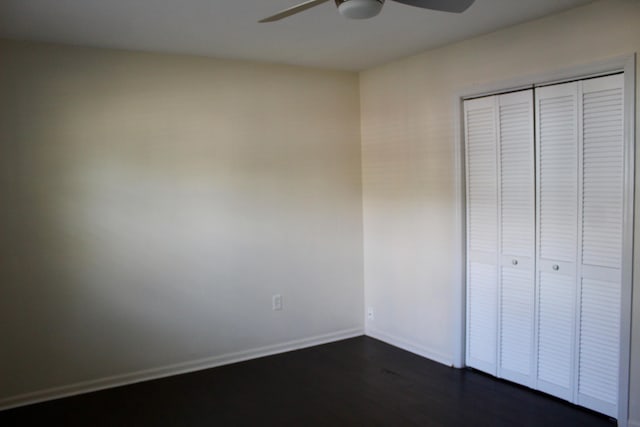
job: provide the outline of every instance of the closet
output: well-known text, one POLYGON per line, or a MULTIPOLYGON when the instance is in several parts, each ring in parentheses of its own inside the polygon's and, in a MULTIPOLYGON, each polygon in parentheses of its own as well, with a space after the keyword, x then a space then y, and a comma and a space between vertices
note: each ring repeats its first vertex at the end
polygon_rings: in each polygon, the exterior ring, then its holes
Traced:
POLYGON ((624 251, 624 235, 631 232, 624 219, 630 182, 625 182, 624 93, 623 73, 463 101, 466 151, 467 290, 466 365, 615 417, 618 415, 622 278, 624 251))

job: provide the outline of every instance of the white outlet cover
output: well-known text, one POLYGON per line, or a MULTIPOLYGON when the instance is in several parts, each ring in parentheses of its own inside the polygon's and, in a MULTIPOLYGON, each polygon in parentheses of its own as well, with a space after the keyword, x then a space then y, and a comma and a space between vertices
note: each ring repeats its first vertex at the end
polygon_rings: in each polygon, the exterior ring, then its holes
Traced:
POLYGON ((282 310, 282 297, 280 294, 276 294, 272 296, 272 308, 274 311, 278 311, 282 310))

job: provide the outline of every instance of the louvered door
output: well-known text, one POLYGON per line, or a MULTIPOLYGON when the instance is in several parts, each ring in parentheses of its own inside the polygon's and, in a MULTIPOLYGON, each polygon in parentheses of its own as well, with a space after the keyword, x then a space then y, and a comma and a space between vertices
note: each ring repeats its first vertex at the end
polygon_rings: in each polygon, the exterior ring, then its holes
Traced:
POLYGON ((553 395, 614 417, 618 416, 623 280, 623 270, 629 278, 630 253, 624 253, 625 239, 631 232, 631 223, 625 221, 625 214, 630 216, 631 175, 625 168, 625 122, 623 78, 621 74, 537 88, 533 91, 524 91, 472 100, 464 102, 467 173, 467 365, 553 395))
POLYGON ((624 172, 624 103, 622 74, 536 89, 538 166, 538 220, 537 388, 581 405, 612 416, 617 417, 623 246, 624 172))
POLYGON ((576 277, 578 230, 578 101, 577 82, 536 89, 537 163, 537 288, 537 339, 536 388, 567 400, 572 400, 574 387, 574 364, 576 277))
POLYGON ((582 124, 582 153, 581 164, 582 186, 581 191, 580 278, 578 290, 579 294, 578 361, 576 369, 577 391, 577 403, 615 417, 617 413, 620 336, 621 279, 623 251, 624 119, 623 74, 581 81, 582 124))
POLYGON ((464 105, 466 148, 467 203, 467 336, 466 355, 467 365, 492 374, 496 376, 497 342, 497 284, 498 228, 497 158, 496 117, 495 100, 491 97, 466 101, 464 105))
POLYGON ((535 230, 534 135, 533 90, 527 90, 498 96, 496 98, 498 111, 497 118, 499 157, 498 171, 499 179, 499 287, 498 376, 532 387, 534 333, 534 307, 535 299, 534 284, 535 230))

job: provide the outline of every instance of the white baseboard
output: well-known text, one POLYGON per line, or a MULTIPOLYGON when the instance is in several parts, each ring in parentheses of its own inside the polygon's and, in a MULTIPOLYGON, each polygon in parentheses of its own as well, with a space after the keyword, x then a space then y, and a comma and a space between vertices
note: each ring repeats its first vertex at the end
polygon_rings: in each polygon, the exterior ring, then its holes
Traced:
POLYGON ((434 361, 449 366, 453 366, 452 357, 433 350, 412 342, 406 339, 394 336, 395 335, 388 334, 379 330, 367 327, 365 330, 365 335, 375 338, 379 340, 434 361))
POLYGON ((354 328, 287 342, 231 353, 139 371, 111 376, 32 392, 6 398, 0 400, 0 411, 12 408, 31 404, 85 393, 125 385, 196 371, 286 352, 350 338, 363 335, 365 331, 361 328, 354 328))

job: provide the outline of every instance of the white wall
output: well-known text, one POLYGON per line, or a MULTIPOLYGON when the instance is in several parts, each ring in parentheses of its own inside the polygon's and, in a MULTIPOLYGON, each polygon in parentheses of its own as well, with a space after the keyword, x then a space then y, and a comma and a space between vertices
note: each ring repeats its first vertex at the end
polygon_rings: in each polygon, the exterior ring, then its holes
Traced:
MULTIPOLYGON (((631 0, 613 0, 599 2, 394 62, 361 73, 361 106, 363 149, 363 181, 365 281, 365 307, 374 307, 374 320, 365 322, 367 332, 446 363, 454 363, 455 348, 459 343, 459 312, 456 308, 460 289, 459 254, 456 250, 456 165, 454 153, 455 143, 455 95, 479 86, 579 65, 640 51, 640 2, 631 0)), ((639 256, 635 251, 635 289, 631 389, 631 419, 640 426, 640 327, 639 256)), ((636 248, 640 239, 640 227, 636 227, 636 248)), ((636 224, 640 224, 640 208, 636 208, 636 224)))
POLYGON ((362 230, 358 74, 209 59, 0 41, 0 282, 0 406, 51 395, 41 390, 63 386, 53 394, 76 389, 64 387, 86 381, 78 387, 108 385, 113 375, 119 380, 170 372, 156 369, 201 359, 206 363, 272 350, 309 343, 363 332, 362 230), (271 295, 283 295, 284 311, 271 311, 271 295))

